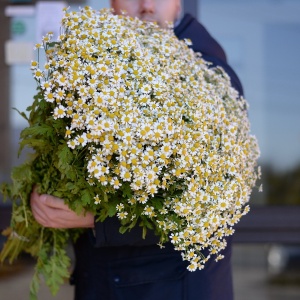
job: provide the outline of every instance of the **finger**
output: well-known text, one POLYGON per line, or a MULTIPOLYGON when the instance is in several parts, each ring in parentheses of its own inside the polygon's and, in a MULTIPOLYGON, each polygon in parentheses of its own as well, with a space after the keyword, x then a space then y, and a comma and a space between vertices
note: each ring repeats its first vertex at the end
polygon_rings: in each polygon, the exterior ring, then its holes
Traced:
POLYGON ((32 189, 32 192, 34 192, 38 193, 38 186, 36 185, 34 185, 32 189))
POLYGON ((37 189, 35 186, 31 194, 30 199, 31 205, 32 207, 37 206, 41 208, 42 209, 47 209, 47 207, 55 208, 60 209, 67 209, 67 206, 65 205, 63 200, 59 198, 46 194, 38 194, 37 189))
POLYGON ((40 196, 37 191, 37 186, 34 186, 30 195, 30 200, 32 201, 36 201, 39 197, 40 196))
POLYGON ((61 209, 69 211, 70 210, 68 206, 64 203, 64 200, 50 195, 44 194, 43 193, 40 197, 40 201, 45 205, 49 207, 57 209, 61 209))
POLYGON ((57 220, 63 219, 65 218, 61 217, 62 213, 66 211, 58 208, 54 208, 47 205, 46 205, 40 201, 39 200, 37 205, 33 205, 32 210, 33 215, 36 221, 40 224, 45 227, 58 228, 57 224, 57 220))
POLYGON ((34 203, 31 207, 32 212, 35 219, 38 223, 44 226, 45 226, 47 217, 47 215, 46 215, 44 210, 42 206, 42 208, 38 205, 34 205, 34 203))
POLYGON ((36 208, 36 207, 40 207, 42 203, 41 203, 40 199, 40 195, 34 190, 33 190, 30 196, 30 202, 31 208, 32 210, 36 208))

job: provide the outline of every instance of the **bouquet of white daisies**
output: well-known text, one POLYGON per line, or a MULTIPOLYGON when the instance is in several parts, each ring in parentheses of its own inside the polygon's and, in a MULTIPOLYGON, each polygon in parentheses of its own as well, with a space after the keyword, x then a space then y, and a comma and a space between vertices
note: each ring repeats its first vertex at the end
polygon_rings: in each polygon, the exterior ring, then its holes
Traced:
POLYGON ((203 268, 210 255, 214 255, 217 260, 223 257, 218 253, 227 246, 225 237, 234 233, 233 227, 249 209, 247 201, 259 175, 257 164, 259 152, 256 140, 251 134, 247 113, 247 103, 231 86, 229 78, 221 68, 213 68, 189 48, 189 41, 179 41, 171 29, 162 29, 153 23, 148 23, 123 15, 118 17, 108 10, 95 11, 88 6, 78 12, 65 12, 62 22, 63 32, 57 41, 52 41, 51 33, 44 37, 42 44, 36 46, 40 52, 43 47, 47 58, 44 66, 38 61, 32 62, 33 75, 38 84, 38 93, 29 109, 28 126, 21 134, 21 148, 26 146, 34 150, 31 159, 13 170, 13 185, 3 185, 2 191, 13 199, 14 207, 11 227, 5 231, 9 237, 1 255, 13 259, 23 250, 38 258, 35 277, 31 288, 32 298, 36 296, 40 274, 44 275, 47 283, 55 293, 64 277, 68 276, 69 259, 65 251, 69 237, 75 238, 81 232, 74 230, 58 230, 43 228, 35 222, 29 207, 29 197, 32 186, 37 183, 40 191, 63 198, 70 208, 77 212, 92 211, 98 221, 104 221, 107 217, 116 216, 120 219, 120 233, 124 232, 136 226, 143 226, 144 238, 148 230, 154 230, 162 242, 171 241, 176 249, 182 252, 183 259, 189 262, 188 269, 192 271, 203 268), (202 251, 207 248, 210 254, 207 258, 202 255, 202 251))

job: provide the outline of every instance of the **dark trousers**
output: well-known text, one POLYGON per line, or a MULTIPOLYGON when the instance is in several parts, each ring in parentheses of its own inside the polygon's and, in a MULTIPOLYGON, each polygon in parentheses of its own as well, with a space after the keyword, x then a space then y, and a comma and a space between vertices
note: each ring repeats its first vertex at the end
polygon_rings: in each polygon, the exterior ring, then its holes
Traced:
POLYGON ((71 283, 75 284, 75 300, 166 300, 170 299, 175 300, 232 300, 233 298, 230 255, 231 257, 231 240, 224 253, 226 258, 216 263, 213 258, 208 261, 204 269, 199 271, 191 272, 186 269, 187 263, 183 262, 179 251, 175 251, 172 244, 166 244, 165 248, 161 249, 156 245, 135 247, 131 246, 115 247, 107 247, 95 248, 89 239, 89 235, 83 235, 76 243, 74 247, 76 259, 76 264, 71 283))

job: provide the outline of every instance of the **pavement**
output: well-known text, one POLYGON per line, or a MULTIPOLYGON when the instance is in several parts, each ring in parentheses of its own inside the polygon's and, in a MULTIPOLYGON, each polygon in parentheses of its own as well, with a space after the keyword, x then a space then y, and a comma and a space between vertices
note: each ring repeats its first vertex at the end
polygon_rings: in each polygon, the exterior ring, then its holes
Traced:
MULTIPOLYGON (((270 275, 268 271, 267 258, 268 246, 264 245, 240 245, 238 244, 233 246, 233 276, 234 282, 235 300, 300 300, 300 282, 294 281, 275 284, 270 283, 270 275)), ((29 300, 29 286, 34 270, 34 261, 28 257, 23 257, 16 263, 12 265, 6 265, 0 266, 0 300, 29 300)), ((51 295, 47 287, 42 283, 38 297, 39 300, 51 300, 55 299, 64 300, 73 300, 73 287, 66 282, 55 297, 51 295)))

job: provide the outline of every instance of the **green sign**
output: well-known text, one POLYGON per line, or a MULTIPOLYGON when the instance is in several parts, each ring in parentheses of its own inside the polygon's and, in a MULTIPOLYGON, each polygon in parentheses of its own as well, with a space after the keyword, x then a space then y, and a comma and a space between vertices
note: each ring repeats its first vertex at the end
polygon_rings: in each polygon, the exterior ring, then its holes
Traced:
POLYGON ((9 0, 9 3, 12 4, 24 4, 31 3, 34 1, 30 0, 9 0))
POLYGON ((20 35, 25 33, 26 29, 26 27, 23 21, 19 20, 15 20, 17 21, 13 21, 11 27, 11 33, 14 34, 20 35))

